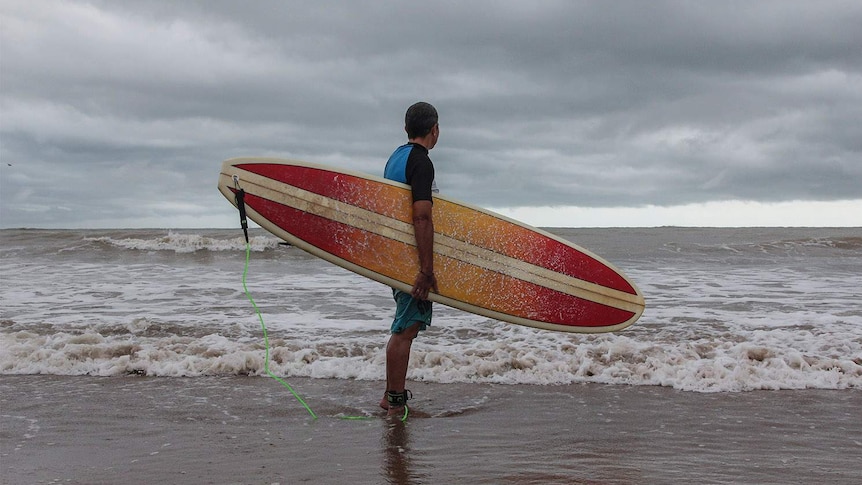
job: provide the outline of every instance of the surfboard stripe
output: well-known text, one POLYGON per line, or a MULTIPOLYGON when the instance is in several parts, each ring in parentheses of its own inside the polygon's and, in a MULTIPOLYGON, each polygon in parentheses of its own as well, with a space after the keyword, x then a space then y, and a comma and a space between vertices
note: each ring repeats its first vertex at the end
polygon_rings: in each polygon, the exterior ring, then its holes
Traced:
MULTIPOLYGON (((640 297, 551 271, 545 268, 476 246, 442 234, 435 234, 435 250, 441 255, 458 261, 465 253, 477 256, 481 268, 501 274, 561 293, 633 313, 642 308, 640 297)), ((254 194, 287 207, 294 207, 304 212, 321 217, 411 246, 416 245, 412 224, 324 196, 250 172, 240 174, 244 184, 255 185, 254 194)), ((403 258, 409 261, 416 261, 415 253, 403 258)), ((279 227, 285 227, 286 221, 274 221, 279 227)), ((532 291, 532 295, 537 298, 540 292, 532 291)), ((415 274, 415 270, 408 270, 406 274, 415 274)), ((366 248, 373 244, 364 244, 366 248)))
MULTIPOLYGON (((601 326, 607 324, 610 312, 613 324, 623 323, 633 317, 633 312, 614 308, 565 293, 548 289, 501 272, 489 277, 484 268, 447 255, 438 254, 434 263, 447 268, 446 274, 457 275, 457 279, 448 279, 440 282, 440 293, 491 310, 563 326, 572 326, 576 320, 587 326, 601 326), (542 311, 531 310, 537 300, 543 300, 542 311)), ((311 207, 312 211, 296 208, 293 199, 288 206, 272 199, 271 193, 264 196, 246 194, 246 205, 261 214, 279 214, 272 221, 295 236, 312 245, 347 261, 362 262, 365 268, 396 280, 405 274, 414 274, 417 270, 414 244, 354 225, 357 219, 342 222, 316 212, 327 212, 323 205, 311 207)))
MULTIPOLYGON (((636 291, 628 281, 603 262, 569 245, 518 225, 442 198, 435 198, 435 211, 457 215, 450 217, 435 217, 435 231, 447 237, 464 241, 469 238, 472 246, 485 249, 508 257, 504 265, 515 261, 524 262, 604 287, 615 289, 636 296, 635 302, 642 302, 636 291)), ((409 219, 411 214, 410 199, 404 197, 405 188, 393 185, 388 185, 356 176, 312 167, 261 163, 237 164, 238 168, 281 182, 289 181, 293 186, 367 210, 412 225, 409 219)))

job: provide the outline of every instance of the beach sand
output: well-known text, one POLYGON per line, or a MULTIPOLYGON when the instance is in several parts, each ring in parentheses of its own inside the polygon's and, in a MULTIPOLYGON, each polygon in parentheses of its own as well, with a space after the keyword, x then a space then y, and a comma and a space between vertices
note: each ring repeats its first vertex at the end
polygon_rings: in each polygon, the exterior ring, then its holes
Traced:
POLYGON ((290 382, 319 417, 315 420, 278 381, 263 377, 209 377, 185 378, 29 376, 0 376, 0 456, 3 484, 69 483, 74 484, 295 484, 469 483, 502 484, 819 483, 862 484, 862 390, 805 390, 702 394, 657 387, 608 385, 526 386, 409 383, 415 396, 407 422, 383 418, 376 404, 382 394, 381 382, 290 378, 290 382))

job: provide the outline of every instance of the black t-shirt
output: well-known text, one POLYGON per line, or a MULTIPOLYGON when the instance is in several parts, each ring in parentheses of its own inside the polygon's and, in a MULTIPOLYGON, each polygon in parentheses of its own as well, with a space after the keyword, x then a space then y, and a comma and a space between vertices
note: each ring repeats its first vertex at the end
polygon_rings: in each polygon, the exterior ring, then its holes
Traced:
POLYGON ((428 155, 428 151, 424 146, 413 143, 408 143, 396 149, 388 160, 384 173, 385 178, 407 184, 411 186, 413 201, 426 200, 433 202, 432 193, 438 192, 434 179, 435 175, 433 163, 428 155))

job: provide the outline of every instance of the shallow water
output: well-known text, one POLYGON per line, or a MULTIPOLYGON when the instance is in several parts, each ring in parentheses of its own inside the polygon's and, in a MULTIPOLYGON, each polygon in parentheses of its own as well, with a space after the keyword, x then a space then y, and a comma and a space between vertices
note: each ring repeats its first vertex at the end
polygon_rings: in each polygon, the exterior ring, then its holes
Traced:
POLYGON ((192 483, 519 484, 670 484, 674 483, 847 484, 862 481, 862 421, 858 417, 862 396, 859 390, 756 391, 743 393, 693 393, 655 386, 621 386, 574 384, 559 386, 413 383, 413 410, 405 422, 383 418, 377 404, 381 389, 379 383, 341 379, 292 378, 293 384, 320 417, 313 419, 276 380, 260 377, 200 377, 192 379, 125 377, 50 376, 0 376, 1 448, 4 483, 69 483, 103 484, 192 483), (342 416, 369 417, 348 421, 342 416))

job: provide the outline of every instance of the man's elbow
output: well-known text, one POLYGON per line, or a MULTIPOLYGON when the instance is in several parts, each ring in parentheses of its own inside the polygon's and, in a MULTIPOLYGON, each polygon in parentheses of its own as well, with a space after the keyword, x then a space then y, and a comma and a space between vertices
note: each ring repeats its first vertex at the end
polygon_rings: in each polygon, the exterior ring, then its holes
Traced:
POLYGON ((429 214, 414 214, 412 219, 414 225, 425 224, 429 224, 432 220, 431 215, 429 214))
POLYGON ((414 203, 412 218, 414 225, 419 225, 430 224, 432 221, 432 204, 428 201, 418 201, 414 203))

